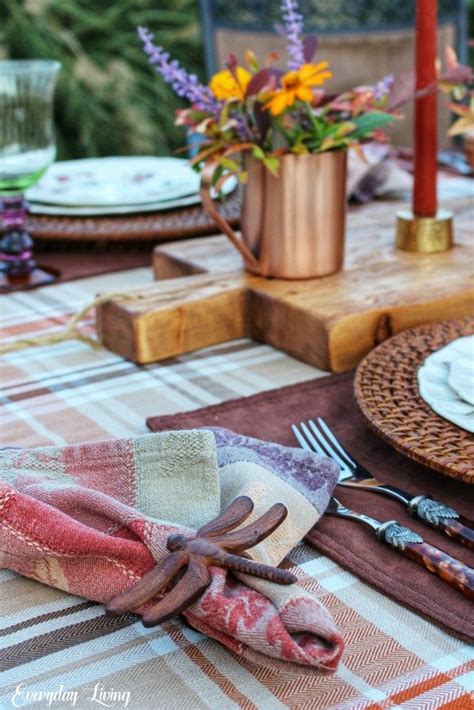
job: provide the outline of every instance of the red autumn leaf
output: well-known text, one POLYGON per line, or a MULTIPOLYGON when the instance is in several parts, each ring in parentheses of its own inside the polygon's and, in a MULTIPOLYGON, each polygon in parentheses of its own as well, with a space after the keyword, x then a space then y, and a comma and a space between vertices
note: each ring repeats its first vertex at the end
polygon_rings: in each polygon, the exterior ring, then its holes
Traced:
POLYGON ((324 89, 314 89, 313 92, 313 97, 310 103, 313 108, 315 108, 321 104, 322 104, 325 94, 324 89))
POLYGON ((236 55, 233 53, 229 53, 226 65, 229 70, 234 77, 235 79, 238 65, 238 61, 236 55))
POLYGON ((251 79, 247 87, 246 96, 252 96, 257 94, 264 90, 271 90, 275 88, 279 77, 279 73, 276 69, 264 68, 255 74, 251 79))
POLYGON ((382 129, 378 128, 372 132, 372 139, 380 143, 390 143, 390 138, 382 129))
POLYGON ((455 84, 469 84, 473 79, 473 73, 470 67, 462 64, 459 64, 454 67, 449 68, 440 75, 440 81, 455 84))

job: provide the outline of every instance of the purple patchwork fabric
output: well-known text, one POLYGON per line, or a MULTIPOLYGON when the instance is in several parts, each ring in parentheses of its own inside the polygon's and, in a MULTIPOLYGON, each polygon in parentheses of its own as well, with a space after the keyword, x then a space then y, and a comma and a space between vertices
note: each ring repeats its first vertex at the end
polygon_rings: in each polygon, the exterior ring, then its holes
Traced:
POLYGON ((210 427, 216 439, 218 464, 222 466, 237 462, 250 462, 259 464, 269 470, 302 493, 314 506, 321 516, 325 511, 337 482, 340 467, 331 459, 296 448, 292 448, 237 434, 226 429, 210 427))

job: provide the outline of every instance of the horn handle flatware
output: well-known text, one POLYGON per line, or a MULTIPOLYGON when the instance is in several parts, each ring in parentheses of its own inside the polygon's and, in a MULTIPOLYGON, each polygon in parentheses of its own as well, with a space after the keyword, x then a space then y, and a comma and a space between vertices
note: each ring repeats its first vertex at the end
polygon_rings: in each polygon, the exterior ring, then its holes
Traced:
POLYGON ((458 519, 444 518, 440 519, 439 527, 445 534, 459 542, 467 548, 474 551, 474 526, 472 522, 461 515, 458 519))
POLYGON ((470 550, 474 550, 474 522, 460 515, 452 508, 428 496, 413 496, 398 488, 381 482, 374 478, 359 478, 355 476, 339 480, 339 485, 346 487, 352 487, 380 493, 393 498, 406 505, 410 514, 431 527, 441 531, 470 550))
POLYGON ((430 572, 434 574, 469 598, 474 599, 474 570, 455 558, 436 547, 424 541, 422 537, 408 528, 400 525, 395 521, 389 521, 380 526, 377 531, 377 535, 382 541, 412 560, 423 566, 430 572))
POLYGON ((417 533, 393 520, 382 522, 364 514, 358 513, 346 507, 333 497, 328 507, 328 514, 357 521, 364 524, 372 529, 379 540, 423 567, 469 598, 474 598, 474 569, 428 543, 417 533))
POLYGON ((431 524, 431 526, 438 529, 470 550, 474 550, 474 529, 469 526, 473 523, 460 516, 458 519, 448 518, 440 518, 438 524, 431 524))
POLYGON ((432 527, 440 530, 450 537, 456 540, 469 549, 474 550, 474 525, 470 520, 459 515, 456 511, 445 505, 427 496, 417 496, 411 500, 408 506, 408 511, 432 527))

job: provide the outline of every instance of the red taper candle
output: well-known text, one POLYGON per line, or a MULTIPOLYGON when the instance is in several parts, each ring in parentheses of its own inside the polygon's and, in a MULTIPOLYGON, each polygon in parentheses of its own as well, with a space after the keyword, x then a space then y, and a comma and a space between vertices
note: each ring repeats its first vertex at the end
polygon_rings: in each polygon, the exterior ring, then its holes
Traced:
MULTIPOLYGON (((437 91, 433 91, 415 101, 415 152, 414 171, 413 212, 416 217, 432 217, 436 215, 437 209, 436 183, 437 161, 437 91)), ((416 90, 419 91, 434 86, 437 80, 435 63, 437 52, 437 0, 417 0, 416 7, 416 90)))

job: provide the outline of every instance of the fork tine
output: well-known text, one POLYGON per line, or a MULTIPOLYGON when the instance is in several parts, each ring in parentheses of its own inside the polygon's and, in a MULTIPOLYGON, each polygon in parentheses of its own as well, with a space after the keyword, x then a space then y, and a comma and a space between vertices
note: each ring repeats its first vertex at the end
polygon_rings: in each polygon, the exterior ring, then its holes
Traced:
POLYGON ((300 425, 303 433, 299 432, 298 440, 301 444, 301 440, 302 438, 305 442, 304 448, 307 450, 313 451, 320 454, 320 455, 327 456, 327 454, 317 441, 309 430, 307 426, 304 422, 301 422, 300 425))
POLYGON ((357 467, 357 462, 352 458, 344 447, 339 442, 326 423, 322 418, 318 417, 317 421, 323 431, 337 450, 347 461, 353 468, 357 467))
POLYGON ((310 446, 304 437, 301 433, 296 425, 291 425, 291 429, 295 437, 302 448, 308 451, 312 450, 310 446))
POLYGON ((302 422, 301 421, 300 425, 304 432, 308 441, 313 451, 317 453, 326 457, 329 456, 325 449, 321 446, 320 442, 314 437, 312 433, 309 429, 306 423, 302 422))
POLYGON ((341 458, 337 452, 325 438, 322 433, 318 429, 314 421, 310 419, 308 423, 318 440, 321 445, 325 450, 325 455, 330 457, 336 461, 341 467, 345 471, 351 471, 347 462, 341 458))

